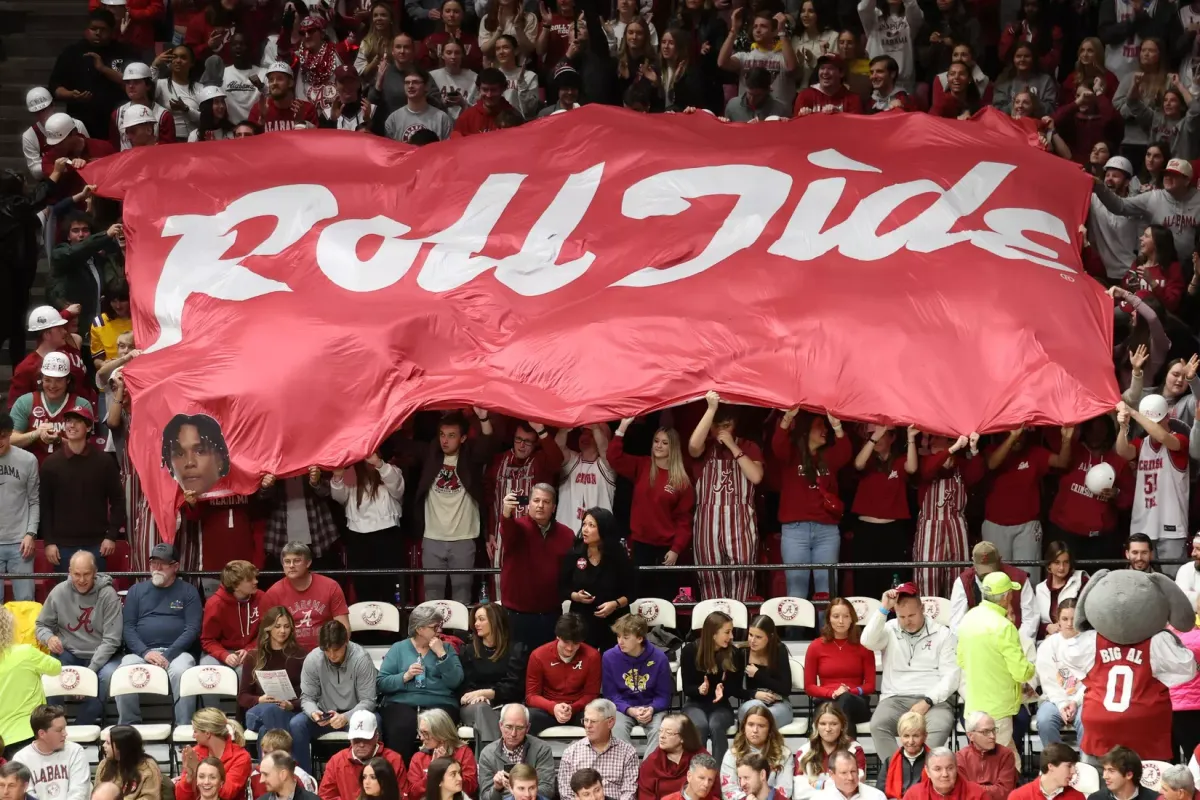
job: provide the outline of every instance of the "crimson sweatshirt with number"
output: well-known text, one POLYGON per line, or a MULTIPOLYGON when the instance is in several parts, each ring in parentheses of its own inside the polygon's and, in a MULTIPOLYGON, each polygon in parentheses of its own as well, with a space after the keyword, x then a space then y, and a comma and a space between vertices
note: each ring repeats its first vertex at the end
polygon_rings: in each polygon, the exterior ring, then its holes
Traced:
MULTIPOLYGON (((804 475, 801 465, 801 452, 792 446, 791 430, 777 426, 772 437, 772 458, 779 465, 780 485, 780 505, 778 514, 780 523, 803 522, 816 522, 826 524, 837 524, 842 516, 826 509, 825 498, 826 493, 836 497, 838 490, 836 473, 850 461, 851 449, 848 436, 836 438, 831 430, 828 435, 834 441, 817 453, 818 472, 815 482, 804 475)), ((800 446, 808 446, 806 441, 800 446)))
POLYGON ((529 657, 526 675, 526 705, 553 714, 555 705, 559 703, 568 703, 574 713, 582 712, 586 704, 599 697, 601 692, 602 661, 597 649, 583 643, 571 662, 564 662, 557 650, 557 641, 552 641, 533 650, 529 657))

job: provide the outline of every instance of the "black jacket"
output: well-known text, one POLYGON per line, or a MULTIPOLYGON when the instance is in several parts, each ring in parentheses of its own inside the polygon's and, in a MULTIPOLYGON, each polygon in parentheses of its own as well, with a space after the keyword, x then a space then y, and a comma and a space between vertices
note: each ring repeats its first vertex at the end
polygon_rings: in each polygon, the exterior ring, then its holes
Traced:
POLYGON ((480 643, 480 656, 475 656, 474 641, 465 642, 459 657, 465 678, 459 688, 460 694, 487 688, 493 689, 496 693, 492 705, 524 702, 525 692, 525 672, 529 654, 528 648, 522 643, 509 640, 508 654, 495 661, 491 660, 492 650, 480 643))
POLYGON ((733 655, 734 670, 721 672, 709 676, 709 691, 702 696, 699 690, 705 678, 696 665, 697 642, 690 642, 683 647, 680 655, 679 666, 685 703, 695 704, 707 709, 720 705, 728 706, 732 697, 740 697, 744 691, 741 689, 743 677, 743 657, 741 652, 735 648, 733 655), (713 699, 717 683, 724 683, 723 699, 717 704, 713 699))
POLYGON ((58 88, 93 92, 91 100, 74 100, 66 102, 65 111, 71 116, 85 123, 90 137, 107 140, 109 136, 109 118, 113 110, 127 100, 122 84, 111 81, 96 69, 92 58, 87 53, 95 52, 108 67, 122 73, 127 63, 141 60, 135 50, 116 40, 101 48, 82 40, 65 48, 59 55, 51 73, 49 90, 53 96, 58 88))
MULTIPOLYGON (((289 800, 321 800, 318 796, 306 790, 297 781, 295 791, 289 800)), ((259 800, 281 800, 274 792, 267 792, 256 799, 259 800)))

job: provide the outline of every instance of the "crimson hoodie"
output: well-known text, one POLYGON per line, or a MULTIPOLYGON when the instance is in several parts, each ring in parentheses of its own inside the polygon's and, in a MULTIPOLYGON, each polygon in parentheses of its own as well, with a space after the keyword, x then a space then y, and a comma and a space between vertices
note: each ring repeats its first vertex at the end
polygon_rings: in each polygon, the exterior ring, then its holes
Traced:
POLYGON ((229 590, 221 585, 204 606, 201 637, 203 651, 223 662, 230 652, 251 649, 255 646, 260 620, 260 603, 263 593, 256 589, 247 601, 239 602, 229 590))
POLYGON ((481 101, 463 111, 454 125, 451 136, 453 138, 497 130, 496 117, 505 110, 512 110, 512 106, 502 97, 499 105, 494 113, 489 113, 481 101))
POLYGON ((402 755, 380 744, 376 744, 376 750, 371 757, 364 760, 357 759, 349 746, 340 751, 328 761, 322 777, 318 793, 322 800, 356 800, 360 795, 362 773, 366 762, 375 757, 384 758, 391 766, 397 777, 397 792, 404 785, 406 770, 402 755))
POLYGON ((809 87, 803 90, 797 95, 794 105, 793 114, 798 117, 801 111, 806 109, 812 113, 825 113, 825 109, 832 108, 841 113, 856 114, 863 114, 863 107, 861 98, 850 90, 842 83, 834 94, 828 94, 815 85, 809 87))

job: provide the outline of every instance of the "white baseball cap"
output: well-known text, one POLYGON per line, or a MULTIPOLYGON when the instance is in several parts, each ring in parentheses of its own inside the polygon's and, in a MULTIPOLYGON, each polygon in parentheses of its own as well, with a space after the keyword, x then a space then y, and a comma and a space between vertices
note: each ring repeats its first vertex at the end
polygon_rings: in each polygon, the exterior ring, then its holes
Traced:
POLYGON ((1168 407, 1166 399, 1161 394, 1151 394, 1143 397, 1139 404, 1138 410, 1141 415, 1152 421, 1157 423, 1166 417, 1168 413, 1168 407))
POLYGON ((102 5, 111 6, 118 6, 123 7, 127 5, 126 0, 101 0, 102 5))
POLYGON ((362 740, 375 738, 377 730, 377 721, 374 713, 363 708, 351 714, 348 733, 349 740, 362 740))
POLYGON ((197 93, 196 98, 198 103, 206 102, 218 98, 223 98, 227 96, 221 87, 217 86, 203 86, 197 93))
POLYGON ((140 62, 131 62, 125 66, 123 73, 122 80, 126 81, 133 80, 141 80, 150 79, 152 75, 150 67, 144 63, 140 62))
POLYGON ((153 114, 147 107, 140 105, 132 105, 122 117, 120 127, 122 132, 138 125, 147 124, 152 124, 156 122, 153 114))
POLYGON ((1134 169, 1129 159, 1122 156, 1113 156, 1105 163, 1105 169, 1116 169, 1124 172, 1130 176, 1134 175, 1134 169))
POLYGON ((37 307, 31 311, 28 319, 27 332, 39 332, 51 328, 66 325, 67 321, 60 312, 51 306, 46 305, 37 307))
POLYGON ((55 377, 64 378, 70 376, 70 360, 65 354, 58 352, 52 352, 44 355, 41 367, 41 375, 48 377, 55 377))
POLYGON ((277 73, 282 73, 287 75, 290 77, 294 77, 294 73, 290 65, 284 62, 276 61, 269 64, 264 70, 264 74, 277 73))
POLYGON ((65 113, 59 112, 50 116, 45 123, 45 133, 47 144, 56 145, 62 142, 77 130, 74 119, 65 113))
POLYGON ((35 113, 49 107, 53 102, 52 97, 47 89, 43 87, 36 87, 29 90, 26 95, 26 104, 28 112, 35 113))

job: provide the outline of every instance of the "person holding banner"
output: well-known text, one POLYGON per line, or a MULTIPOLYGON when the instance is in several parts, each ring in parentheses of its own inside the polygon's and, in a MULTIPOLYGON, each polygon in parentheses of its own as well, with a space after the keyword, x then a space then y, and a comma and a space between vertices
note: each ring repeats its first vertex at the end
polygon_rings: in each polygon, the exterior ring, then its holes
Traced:
MULTIPOLYGON (((762 482, 764 474, 763 455, 756 443, 735 437, 736 421, 735 410, 727 405, 721 406, 720 395, 710 390, 705 397, 708 408, 692 434, 688 445, 689 455, 699 461, 696 471, 696 508, 694 542, 695 559, 698 566, 724 565, 729 566, 753 563, 757 554, 758 534, 754 503, 755 486, 762 482)), ((699 580, 703 599, 728 598, 745 602, 753 592, 754 574, 747 571, 700 571, 699 580)))

